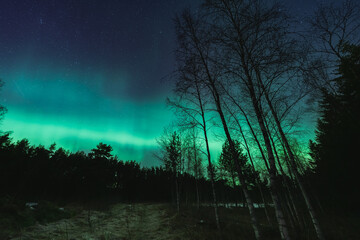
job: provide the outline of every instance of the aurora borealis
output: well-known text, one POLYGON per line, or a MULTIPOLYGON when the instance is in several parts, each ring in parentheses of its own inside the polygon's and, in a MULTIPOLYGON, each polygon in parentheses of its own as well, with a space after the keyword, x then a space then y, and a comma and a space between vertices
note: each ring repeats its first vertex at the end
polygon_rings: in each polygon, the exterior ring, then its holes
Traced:
POLYGON ((79 81, 84 75, 72 73, 67 75, 58 72, 54 70, 50 71, 46 70, 39 71, 35 76, 25 70, 19 71, 8 77, 12 82, 6 82, 3 95, 5 95, 5 104, 8 109, 2 128, 13 131, 12 135, 15 139, 28 138, 32 144, 50 144, 54 142, 72 151, 92 149, 100 140, 112 145, 118 154, 122 153, 126 157, 143 158, 141 148, 151 148, 155 146, 154 137, 159 134, 156 128, 161 129, 164 122, 161 118, 171 118, 170 113, 165 109, 163 97, 150 101, 143 100, 133 101, 121 94, 118 98, 104 95, 104 79, 96 74, 86 77, 87 83, 79 81), (153 127, 149 128, 149 120, 153 127), (121 145, 122 149, 116 150, 121 145))
POLYGON ((151 151, 156 147, 156 139, 161 133, 164 126, 170 123, 173 114, 165 105, 165 99, 172 87, 166 82, 166 77, 173 69, 174 61, 172 52, 175 44, 171 18, 177 9, 181 9, 191 2, 169 1, 70 1, 27 1, 2 1, 0 11, 0 28, 2 33, 0 40, 0 77, 5 84, 1 93, 1 102, 8 110, 1 125, 1 131, 12 131, 12 137, 16 140, 27 138, 31 144, 41 144, 48 146, 53 143, 72 151, 83 150, 88 151, 100 142, 111 144, 119 158, 126 160, 131 159, 146 163, 146 159, 153 159, 151 151))
POLYGON ((0 78, 5 84, 1 91, 0 98, 1 102, 8 110, 1 124, 1 131, 12 131, 13 140, 28 138, 31 144, 50 146, 53 143, 72 151, 84 150, 88 151, 101 142, 112 145, 115 154, 124 160, 135 160, 147 165, 154 163, 153 150, 157 147, 156 138, 160 136, 164 126, 168 125, 174 117, 171 111, 165 107, 165 99, 171 92, 172 86, 166 80, 174 69, 175 62, 173 52, 176 43, 174 33, 172 18, 185 7, 195 6, 201 1, 172 1, 162 0, 154 1, 140 0, 134 1, 66 0, 60 1, 7 0, 1 1, 0 14, 0 78))

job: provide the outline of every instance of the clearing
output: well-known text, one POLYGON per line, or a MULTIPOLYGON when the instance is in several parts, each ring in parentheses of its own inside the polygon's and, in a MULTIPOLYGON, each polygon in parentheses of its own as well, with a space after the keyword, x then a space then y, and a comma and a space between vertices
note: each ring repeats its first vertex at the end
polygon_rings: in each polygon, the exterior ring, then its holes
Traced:
POLYGON ((44 225, 39 224, 29 228, 22 232, 11 240, 25 240, 29 239, 46 240, 113 240, 138 239, 157 239, 161 240, 176 239, 180 238, 175 236, 175 232, 172 234, 169 226, 170 222, 170 217, 167 211, 168 207, 163 204, 116 204, 107 211, 84 210, 75 216, 69 219, 64 219, 52 223, 48 223, 44 225))

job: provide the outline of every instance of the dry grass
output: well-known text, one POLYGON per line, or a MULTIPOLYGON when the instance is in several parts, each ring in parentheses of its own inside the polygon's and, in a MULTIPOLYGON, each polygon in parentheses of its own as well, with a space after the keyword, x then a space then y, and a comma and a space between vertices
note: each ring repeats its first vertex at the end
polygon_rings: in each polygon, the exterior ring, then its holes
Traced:
MULTIPOLYGON (((214 211, 212 207, 202 207, 198 209, 195 207, 187 207, 183 206, 179 215, 176 210, 165 204, 142 204, 116 204, 108 208, 85 208, 80 211, 77 205, 77 215, 69 219, 63 219, 55 222, 44 224, 39 223, 23 231, 19 231, 16 235, 7 239, 16 240, 28 240, 32 239, 43 240, 147 240, 155 239, 162 240, 217 240, 222 238, 223 240, 238 239, 250 240, 255 239, 246 208, 234 208, 230 209, 224 208, 219 209, 222 231, 221 233, 217 230, 214 218, 214 211)), ((359 218, 331 217, 323 218, 322 224, 328 239, 332 240, 339 239, 358 239, 359 233, 359 218)), ((265 239, 281 239, 276 226, 270 226, 266 220, 264 213, 262 209, 256 209, 259 217, 262 232, 265 239)), ((310 222, 306 228, 294 235, 294 239, 312 240, 316 238, 310 222)))
POLYGON ((80 240, 112 240, 159 239, 173 239, 168 233, 166 208, 162 205, 156 204, 135 204, 131 205, 125 204, 117 204, 107 211, 91 210, 84 210, 74 217, 70 219, 65 219, 55 222, 42 225, 38 224, 17 235, 11 240, 25 240, 29 239, 48 240, 69 240, 73 239, 80 240))

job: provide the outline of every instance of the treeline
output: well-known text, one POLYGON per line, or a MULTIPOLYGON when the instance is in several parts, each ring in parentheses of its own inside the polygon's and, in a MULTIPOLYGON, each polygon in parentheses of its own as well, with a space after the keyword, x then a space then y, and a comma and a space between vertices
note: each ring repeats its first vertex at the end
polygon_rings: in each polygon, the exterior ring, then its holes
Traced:
POLYGON ((320 117, 318 121, 315 141, 310 141, 310 152, 314 166, 313 173, 308 176, 318 190, 320 198, 325 207, 333 211, 345 211, 359 216, 360 212, 358 192, 357 186, 359 185, 358 170, 360 166, 357 149, 360 145, 360 45, 345 45, 338 69, 338 77, 333 80, 335 91, 331 91, 328 89, 322 89, 322 98, 320 102, 320 117))
POLYGON ((295 239, 298 234, 308 232, 311 224, 314 236, 321 240, 332 237, 325 232, 321 221, 331 212, 344 213, 349 212, 358 213, 358 172, 357 148, 360 144, 360 8, 356 2, 348 0, 338 4, 320 5, 309 19, 291 17, 285 6, 272 1, 258 0, 205 0, 199 9, 195 11, 188 9, 174 19, 177 41, 176 53, 177 67, 173 78, 175 87, 173 96, 167 100, 168 104, 176 113, 178 121, 173 129, 167 130, 158 140, 160 148, 158 156, 163 163, 162 167, 148 169, 142 168, 135 162, 124 162, 111 155, 111 146, 101 143, 88 154, 82 152, 70 153, 60 149, 29 146, 26 140, 12 143, 8 134, 1 137, 1 155, 0 184, 4 194, 42 197, 77 196, 95 197, 109 194, 125 201, 172 201, 180 212, 182 203, 196 203, 199 207, 201 202, 212 200, 216 225, 221 234, 221 217, 218 212, 219 201, 242 202, 246 204, 256 240, 266 239, 264 226, 259 223, 259 211, 255 211, 255 203, 263 203, 269 225, 277 226, 281 238, 285 240, 295 239), (302 121, 309 108, 320 114, 314 141, 304 143, 302 136, 310 124, 302 121), (215 159, 211 151, 214 138, 223 140, 222 152, 219 159, 215 159))
MULTIPOLYGON (((359 200, 355 196, 357 183, 356 174, 359 164, 354 158, 359 141, 360 103, 359 92, 360 48, 360 8, 356 2, 347 0, 341 3, 320 5, 308 19, 302 16, 293 17, 286 7, 274 1, 251 0, 205 0, 197 10, 187 9, 174 19, 177 38, 176 56, 177 66, 173 79, 175 87, 173 96, 168 99, 168 105, 176 112, 178 119, 175 129, 165 134, 159 143, 163 150, 162 159, 173 172, 181 173, 183 155, 191 157, 193 166, 197 166, 201 155, 205 158, 212 187, 221 172, 214 171, 217 160, 211 153, 211 138, 223 139, 224 143, 219 167, 229 181, 241 188, 247 207, 256 239, 265 239, 264 230, 259 223, 257 213, 254 209, 254 197, 250 190, 256 188, 260 192, 270 192, 277 225, 281 238, 287 240, 296 238, 296 234, 309 228, 309 221, 318 239, 326 239, 327 235, 323 230, 321 219, 330 211, 345 212, 350 209, 354 211, 360 209, 354 203, 359 200), (309 144, 301 139, 309 124, 302 121, 310 108, 320 113, 315 142, 309 144), (262 181, 268 182, 268 186, 263 186, 262 181)), ((213 199, 217 228, 221 230, 217 206, 217 190, 213 187, 213 199)), ((175 187, 179 183, 175 175, 173 179, 175 187)), ((263 201, 267 213, 267 200, 264 196, 263 201)))
MULTIPOLYGON (((9 196, 16 199, 26 201, 51 200, 59 200, 67 202, 76 201, 86 201, 99 200, 108 198, 112 201, 141 202, 147 201, 158 202, 170 202, 175 201, 172 183, 172 172, 162 167, 142 168, 136 161, 122 161, 112 154, 112 146, 101 143, 89 153, 80 152, 72 153, 61 148, 56 148, 55 144, 47 148, 43 146, 31 146, 26 139, 12 143, 9 133, 0 137, 0 191, 1 197, 9 196)), ((180 182, 179 189, 181 193, 180 201, 185 204, 195 204, 198 192, 201 202, 211 202, 211 189, 210 182, 204 177, 196 179, 196 183, 200 191, 196 192, 194 176, 184 172, 179 175, 180 182)), ((219 192, 220 201, 229 202, 239 198, 239 192, 228 186, 221 178, 216 183, 216 188, 219 192)))

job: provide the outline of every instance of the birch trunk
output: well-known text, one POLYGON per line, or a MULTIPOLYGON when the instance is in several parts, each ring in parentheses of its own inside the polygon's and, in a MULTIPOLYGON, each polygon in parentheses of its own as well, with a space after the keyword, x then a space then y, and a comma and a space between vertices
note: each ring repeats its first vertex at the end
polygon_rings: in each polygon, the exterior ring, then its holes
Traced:
POLYGON ((264 122, 266 127, 268 131, 270 140, 273 147, 276 159, 281 173, 283 184, 286 190, 286 193, 284 193, 291 217, 294 224, 293 224, 295 227, 295 222, 297 222, 297 225, 301 227, 302 226, 298 211, 292 195, 290 186, 292 185, 290 181, 286 178, 286 175, 281 163, 274 140, 270 132, 270 129, 268 124, 266 120, 264 122))
POLYGON ((285 147, 290 159, 290 166, 292 171, 299 186, 303 196, 309 212, 311 219, 319 240, 325 240, 322 230, 319 223, 318 218, 315 212, 307 192, 302 181, 297 169, 295 159, 289 143, 284 133, 279 119, 266 90, 261 80, 261 78, 259 74, 258 75, 258 80, 264 92, 265 97, 270 109, 273 116, 279 132, 282 140, 285 146, 285 147))
MULTIPOLYGON (((209 68, 208 63, 205 59, 206 59, 199 44, 197 37, 194 32, 192 32, 194 39, 193 39, 195 47, 198 52, 200 58, 205 71, 207 78, 208 87, 212 94, 214 102, 216 106, 217 111, 220 116, 224 131, 227 138, 229 142, 231 151, 232 151, 234 157, 236 156, 235 152, 235 148, 229 132, 221 106, 220 99, 215 83, 209 68)), ((243 180, 242 172, 240 168, 238 160, 234 159, 242 189, 247 202, 253 229, 254 229, 255 236, 257 240, 260 240, 261 238, 258 221, 256 217, 252 200, 249 194, 247 189, 247 185, 244 179, 243 180)), ((190 29, 193 31, 195 29, 190 29)))
POLYGON ((266 129, 261 111, 258 104, 250 75, 247 73, 250 85, 249 86, 249 91, 254 109, 263 137, 266 148, 268 154, 268 158, 270 170, 269 169, 270 179, 271 193, 275 209, 275 212, 279 227, 279 230, 281 234, 282 239, 287 240, 291 239, 286 221, 283 213, 279 195, 277 175, 276 172, 277 172, 276 168, 274 155, 272 149, 271 143, 266 129))
POLYGON ((255 209, 253 203, 253 202, 249 194, 245 180, 243 177, 243 174, 237 158, 236 160, 236 154, 235 147, 228 128, 222 109, 220 101, 220 98, 216 90, 217 90, 213 83, 212 87, 214 100, 216 105, 216 108, 221 120, 225 134, 229 143, 230 149, 234 158, 233 161, 234 161, 241 187, 242 188, 249 212, 252 224, 253 229, 257 240, 261 239, 261 236, 258 221, 255 213, 255 209))
MULTIPOLYGON (((242 130, 242 128, 238 120, 233 114, 231 111, 230 111, 238 126, 241 134, 244 141, 246 150, 252 167, 252 169, 254 172, 254 173, 256 172, 255 167, 250 151, 246 138, 242 130)), ((262 200, 262 201, 264 205, 264 209, 267 220, 270 225, 272 225, 272 223, 269 216, 267 208, 268 207, 266 202, 264 196, 262 189, 258 180, 257 178, 256 180, 256 184, 260 193, 262 200)), ((260 149, 261 153, 265 162, 266 162, 266 160, 261 147, 259 143, 258 142, 260 149)), ((252 129, 246 115, 247 122, 249 125, 253 133, 254 135, 254 133, 252 129)), ((256 140, 258 143, 257 137, 256 140)), ((245 115, 244 111, 243 114, 245 115)))
MULTIPOLYGON (((207 133, 207 128, 205 116, 205 111, 203 107, 203 103, 202 101, 201 94, 198 83, 196 81, 195 83, 196 91, 200 109, 201 113, 202 125, 203 131, 206 147, 208 163, 209 168, 211 169, 213 168, 211 158, 209 145, 207 133)), ((221 229, 218 211, 218 206, 216 194, 215 185, 214 175, 213 171, 211 171, 210 178, 212 188, 212 192, 214 205, 214 210, 216 223, 217 227, 220 232, 220 236, 221 234, 221 229)))

